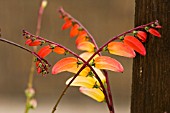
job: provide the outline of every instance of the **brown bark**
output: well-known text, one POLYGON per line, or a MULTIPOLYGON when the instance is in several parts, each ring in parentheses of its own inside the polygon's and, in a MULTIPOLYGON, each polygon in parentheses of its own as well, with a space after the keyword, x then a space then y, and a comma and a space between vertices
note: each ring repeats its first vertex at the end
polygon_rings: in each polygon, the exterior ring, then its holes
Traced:
POLYGON ((146 44, 145 45, 147 51, 147 55, 144 57, 139 55, 134 59, 133 66, 132 88, 131 110, 131 113, 170 113, 170 0, 135 0, 136 1, 135 14, 135 26, 137 26, 157 19, 159 22, 163 27, 163 28, 159 30, 162 35, 162 36, 159 40, 157 37, 149 36, 146 44))

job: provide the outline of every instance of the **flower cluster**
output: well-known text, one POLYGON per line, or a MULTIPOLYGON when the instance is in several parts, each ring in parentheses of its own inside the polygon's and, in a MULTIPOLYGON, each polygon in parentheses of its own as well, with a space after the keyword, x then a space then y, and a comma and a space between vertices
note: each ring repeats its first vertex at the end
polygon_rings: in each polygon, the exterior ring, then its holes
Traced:
MULTIPOLYGON (((62 27, 62 30, 70 29, 70 38, 76 37, 75 44, 77 48, 84 52, 79 55, 75 53, 67 48, 59 44, 43 38, 38 36, 35 36, 28 32, 24 30, 24 36, 28 40, 26 40, 25 44, 31 46, 43 46, 37 53, 39 57, 43 59, 51 53, 64 54, 70 53, 74 57, 66 57, 58 61, 52 68, 52 74, 57 74, 65 71, 70 72, 76 75, 72 77, 66 81, 66 85, 79 86, 80 92, 94 99, 99 102, 103 102, 105 100, 109 107, 112 100, 106 95, 110 92, 108 91, 106 92, 108 85, 107 77, 103 71, 104 70, 108 70, 116 72, 123 72, 124 69, 120 62, 113 58, 106 56, 102 56, 100 52, 103 51, 107 51, 111 54, 130 58, 134 58, 136 56, 136 52, 144 56, 146 55, 146 50, 143 44, 147 40, 147 36, 149 33, 159 38, 161 37, 160 33, 155 29, 161 28, 157 21, 144 25, 134 28, 111 39, 102 46, 98 48, 94 41, 93 37, 89 33, 79 22, 61 8, 59 11, 61 15, 60 16, 65 22, 62 27), (115 42, 116 38, 118 41, 115 42)), ((41 61, 40 60, 36 60, 37 73, 47 74, 49 65, 45 60, 41 61)), ((111 106, 110 109, 111 111, 111 106)))

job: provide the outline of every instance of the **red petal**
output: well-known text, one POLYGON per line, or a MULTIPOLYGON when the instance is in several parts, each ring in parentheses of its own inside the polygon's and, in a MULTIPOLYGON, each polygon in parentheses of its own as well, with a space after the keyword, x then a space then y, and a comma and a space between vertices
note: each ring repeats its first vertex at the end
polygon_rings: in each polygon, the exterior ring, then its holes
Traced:
POLYGON ((146 55, 146 51, 145 48, 141 42, 136 38, 132 36, 125 36, 123 42, 127 45, 129 46, 137 52, 144 56, 146 55))
POLYGON ((143 42, 145 42, 147 37, 147 36, 146 32, 142 31, 137 31, 137 32, 136 36, 143 42))
POLYGON ((67 21, 63 24, 62 29, 63 30, 70 28, 72 26, 72 22, 73 21, 69 20, 67 21))
POLYGON ((52 50, 48 44, 47 46, 45 46, 38 51, 38 55, 42 58, 46 57, 46 56, 52 52, 52 50))
POLYGON ((156 30, 152 28, 149 28, 148 32, 155 36, 159 37, 160 38, 161 37, 160 33, 156 30))
POLYGON ((121 56, 132 58, 134 58, 136 55, 133 49, 125 44, 121 42, 112 42, 108 44, 108 47, 109 53, 121 56))
POLYGON ((28 44, 30 46, 36 46, 41 45, 41 40, 37 39, 28 44))
POLYGON ((58 54, 64 54, 65 53, 65 49, 62 48, 57 46, 57 47, 54 48, 53 51, 54 52, 58 54))
POLYGON ((162 26, 158 25, 154 28, 162 28, 162 26))
POLYGON ((78 35, 79 31, 79 29, 78 31, 79 26, 80 25, 76 24, 71 28, 70 35, 70 37, 74 37, 78 35))
POLYGON ((25 44, 28 45, 33 41, 31 39, 27 39, 29 40, 26 40, 25 44))

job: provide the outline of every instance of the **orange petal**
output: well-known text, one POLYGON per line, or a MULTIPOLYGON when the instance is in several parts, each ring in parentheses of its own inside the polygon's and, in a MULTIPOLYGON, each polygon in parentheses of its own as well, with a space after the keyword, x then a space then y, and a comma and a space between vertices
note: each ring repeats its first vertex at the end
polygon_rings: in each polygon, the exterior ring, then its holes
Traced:
POLYGON ((97 57, 94 61, 95 67, 99 69, 105 69, 117 72, 123 72, 123 70, 124 70, 122 65, 116 60, 110 57, 106 56, 101 56, 97 57))
POLYGON ((63 30, 70 28, 72 25, 72 21, 70 20, 68 20, 63 24, 62 29, 63 30))
MULTIPOLYGON (((71 84, 71 86, 81 86, 89 88, 93 88, 95 86, 96 82, 96 80, 95 79, 91 77, 77 76, 71 84)), ((70 84, 68 83, 74 78, 73 77, 69 78, 66 82, 66 85, 70 84)))
POLYGON ((136 37, 137 36, 142 42, 146 42, 147 35, 146 32, 142 31, 137 31, 136 37))
POLYGON ((53 52, 57 53, 58 54, 64 54, 65 53, 65 49, 64 49, 60 47, 56 46, 53 50, 53 52))
POLYGON ((94 44, 88 41, 86 41, 79 43, 77 46, 77 48, 80 50, 91 52, 93 52, 95 47, 94 44))
POLYGON ((43 47, 38 51, 38 55, 42 58, 46 57, 48 55, 52 52, 52 50, 49 45, 43 47))
POLYGON ((102 91, 98 88, 90 88, 80 87, 80 89, 79 89, 81 93, 82 93, 90 97, 99 102, 100 102, 104 101, 105 97, 102 91))
POLYGON ((87 36, 87 32, 83 30, 79 31, 79 35, 78 33, 79 36, 82 35, 86 34, 87 36))
POLYGON ((78 35, 79 31, 78 28, 79 30, 79 26, 80 25, 76 24, 71 28, 70 35, 70 37, 74 37, 78 35))
POLYGON ((123 42, 127 45, 129 46, 137 52, 144 56, 146 55, 146 51, 145 48, 141 42, 136 38, 132 36, 125 36, 123 42))
POLYGON ((161 34, 156 30, 152 28, 149 28, 148 32, 155 36, 156 36, 160 38, 161 36, 161 34))
POLYGON ((78 67, 77 62, 78 62, 77 58, 73 57, 66 57, 68 58, 64 58, 59 61, 53 66, 52 70, 52 74, 57 74, 61 72, 66 71, 75 73, 77 71, 78 67))
POLYGON ((76 45, 77 45, 82 42, 90 40, 87 38, 87 34, 81 34, 83 35, 79 35, 76 40, 76 45))
POLYGON ((109 53, 121 56, 132 58, 134 58, 136 55, 133 49, 121 42, 112 42, 108 44, 108 47, 109 53))

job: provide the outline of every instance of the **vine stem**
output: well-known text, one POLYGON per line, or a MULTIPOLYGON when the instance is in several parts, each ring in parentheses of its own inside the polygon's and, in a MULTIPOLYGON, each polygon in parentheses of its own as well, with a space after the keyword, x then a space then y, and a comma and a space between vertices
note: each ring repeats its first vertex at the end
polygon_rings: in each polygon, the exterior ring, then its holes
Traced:
POLYGON ((39 56, 39 55, 34 52, 33 52, 29 49, 22 46, 14 42, 8 40, 4 38, 0 38, 0 41, 4 42, 17 47, 22 49, 30 53, 36 57, 40 62, 43 61, 45 61, 49 66, 49 63, 44 59, 40 57, 39 56))

